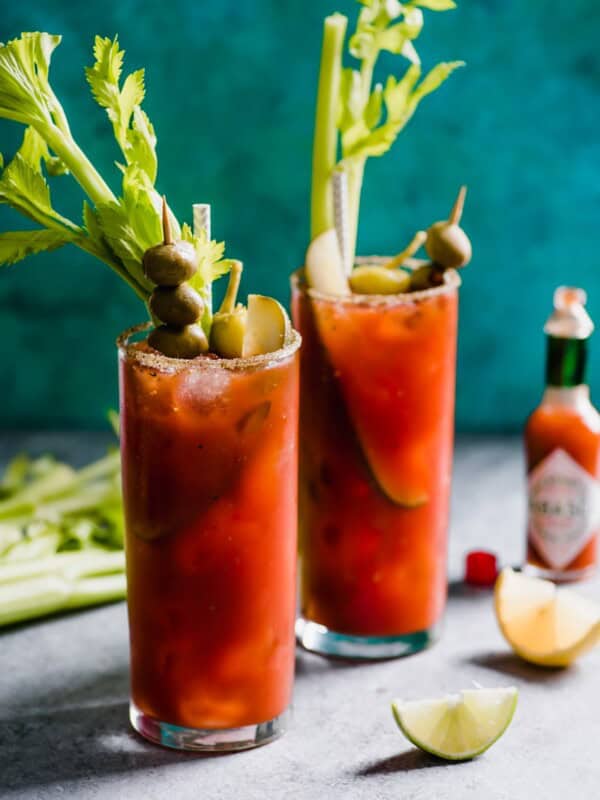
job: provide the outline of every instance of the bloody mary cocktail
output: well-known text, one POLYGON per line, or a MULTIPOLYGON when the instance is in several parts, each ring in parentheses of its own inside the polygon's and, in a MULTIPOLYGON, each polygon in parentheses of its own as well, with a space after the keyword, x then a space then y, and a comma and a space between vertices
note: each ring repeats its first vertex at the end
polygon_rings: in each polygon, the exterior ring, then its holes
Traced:
MULTIPOLYGON (((84 73, 94 98, 107 117, 120 150, 118 187, 100 173, 76 141, 49 77, 50 59, 62 37, 42 32, 28 32, 0 46, 0 114, 25 127, 23 140, 5 174, 27 167, 31 186, 45 188, 47 174, 70 173, 82 191, 82 218, 71 220, 53 209, 47 191, 24 203, 18 190, 4 200, 37 224, 36 230, 11 233, 3 253, 6 263, 72 243, 105 263, 132 289, 150 319, 145 342, 131 342, 126 333, 119 339, 122 425, 122 466, 127 535, 126 553, 132 666, 131 722, 137 731, 156 742, 183 749, 238 749, 268 742, 282 731, 292 683, 296 513, 297 336, 284 309, 274 297, 249 293, 246 302, 238 298, 243 262, 225 255, 225 244, 211 238, 211 206, 205 202, 194 203, 192 224, 178 220, 156 182, 158 167, 155 130, 142 106, 146 90, 143 68, 126 74, 118 38, 94 37, 93 64, 84 73), (228 286, 218 311, 214 306, 213 283, 228 274, 228 286)), ((121 597, 122 580, 88 592, 92 601, 121 597)))
MULTIPOLYGON (((338 12, 324 19, 313 144, 310 241, 301 273, 293 279, 293 316, 305 342, 301 360, 301 453, 300 498, 302 615, 296 630, 303 646, 325 654, 363 658, 393 657, 423 648, 434 637, 446 597, 446 545, 453 431, 458 280, 457 270, 469 264, 473 248, 461 224, 467 186, 461 186, 449 216, 414 232, 409 244, 390 258, 356 259, 362 184, 368 159, 384 155, 424 99, 464 63, 460 61, 440 62, 424 75, 414 43, 423 26, 423 12, 410 5, 373 0, 362 3, 354 32, 347 36, 348 18, 338 12), (406 58, 404 74, 376 77, 379 55, 385 51, 406 58), (413 258, 423 246, 428 260, 413 258)), ((453 6, 434 4, 438 12, 453 6)))
POLYGON ((282 731, 291 695, 294 663, 298 356, 299 336, 289 331, 285 346, 276 352, 244 359, 223 359, 210 355, 188 360, 166 358, 142 343, 130 343, 126 333, 120 340, 121 431, 131 655, 131 717, 133 726, 147 737, 175 747, 233 749, 268 741, 282 731))
POLYGON ((300 639, 306 647, 333 654, 369 657, 396 655, 422 648, 434 636, 446 599, 446 544, 452 456, 456 339, 459 277, 451 270, 440 287, 401 295, 329 297, 309 289, 295 276, 293 284, 293 318, 304 339, 301 361, 301 406, 300 507, 302 619, 299 625, 300 639))

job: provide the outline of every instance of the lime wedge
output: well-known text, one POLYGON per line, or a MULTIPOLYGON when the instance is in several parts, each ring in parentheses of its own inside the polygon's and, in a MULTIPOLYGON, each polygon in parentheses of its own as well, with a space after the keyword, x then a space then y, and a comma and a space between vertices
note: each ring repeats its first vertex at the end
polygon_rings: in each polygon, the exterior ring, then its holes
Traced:
POLYGON ((500 629, 507 641, 518 655, 525 660, 542 666, 555 667, 567 666, 587 651, 600 644, 600 606, 568 589, 558 589, 549 581, 514 572, 509 568, 504 568, 495 585, 495 611, 500 629))
POLYGON ((450 695, 440 698, 404 702, 396 699, 392 704, 392 710, 397 723, 404 734, 412 743, 424 751, 446 760, 456 761, 471 759, 481 754, 500 738, 512 720, 517 705, 518 691, 514 686, 506 688, 465 690, 456 695, 450 695))

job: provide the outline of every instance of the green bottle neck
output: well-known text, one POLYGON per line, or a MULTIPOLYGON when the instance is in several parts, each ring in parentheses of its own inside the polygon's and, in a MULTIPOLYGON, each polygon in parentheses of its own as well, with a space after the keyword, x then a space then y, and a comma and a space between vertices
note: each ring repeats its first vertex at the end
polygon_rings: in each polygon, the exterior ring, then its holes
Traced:
POLYGON ((549 386, 560 387, 573 387, 586 383, 586 373, 587 339, 570 339, 547 336, 546 384, 549 386))

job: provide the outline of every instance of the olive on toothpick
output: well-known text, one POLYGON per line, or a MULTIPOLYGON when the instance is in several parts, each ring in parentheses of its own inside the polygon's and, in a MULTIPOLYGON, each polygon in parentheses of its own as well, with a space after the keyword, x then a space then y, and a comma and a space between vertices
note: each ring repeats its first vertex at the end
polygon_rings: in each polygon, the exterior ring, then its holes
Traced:
POLYGON ((163 325, 151 331, 148 337, 148 344, 164 355, 172 358, 191 359, 207 352, 209 348, 207 338, 202 328, 197 323, 179 328, 163 325))
POLYGON ((457 197, 450 215, 447 220, 434 223, 428 230, 425 242, 425 249, 432 261, 444 269, 457 269, 468 264, 472 256, 472 248, 470 240, 459 224, 461 219, 467 190, 466 186, 462 186, 457 197))
POLYGON ((190 242, 182 241, 173 241, 168 210, 165 198, 163 197, 162 215, 163 233, 163 242, 152 247, 145 251, 142 261, 144 272, 147 278, 157 285, 170 287, 177 286, 187 281, 196 273, 198 266, 195 248, 190 242))
POLYGON ((418 267, 412 271, 410 279, 410 287, 412 291, 424 291, 444 284, 444 269, 435 263, 427 263, 418 267))
POLYGON ((159 286, 155 288, 151 295, 149 303, 153 315, 163 323, 176 327, 181 327, 197 322, 204 310, 204 302, 198 293, 187 282, 175 287, 165 286, 159 286))

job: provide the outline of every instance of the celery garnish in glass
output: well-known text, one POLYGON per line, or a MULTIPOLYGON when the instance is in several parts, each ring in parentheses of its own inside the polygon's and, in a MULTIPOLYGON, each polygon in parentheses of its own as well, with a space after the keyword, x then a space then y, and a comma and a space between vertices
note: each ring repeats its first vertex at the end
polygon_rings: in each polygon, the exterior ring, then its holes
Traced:
MULTIPOLYGON (((73 244, 103 261, 125 280, 146 304, 153 287, 142 271, 142 256, 145 250, 162 240, 161 199, 155 187, 157 171, 156 138, 153 126, 141 106, 145 95, 144 70, 136 70, 121 80, 124 54, 117 41, 97 36, 94 45, 95 64, 86 69, 86 77, 96 102, 105 109, 124 162, 117 165, 122 175, 121 194, 117 197, 75 140, 61 104, 52 88, 49 77, 51 57, 62 37, 40 32, 30 32, 0 46, 0 117, 25 125, 22 144, 12 160, 5 167, 0 154, 0 203, 7 204, 38 224, 38 230, 0 232, 0 265, 14 263, 29 255, 73 244), (51 201, 49 180, 68 173, 75 179, 84 193, 82 219, 77 223, 56 211, 51 201)), ((181 226, 169 211, 173 236, 192 242, 197 252, 200 266, 192 284, 207 300, 210 296, 212 281, 229 271, 229 262, 223 258, 224 245, 207 239, 205 235, 195 236, 188 225, 181 226)), ((205 314, 201 321, 208 336, 211 320, 210 314, 205 314)))
POLYGON ((347 17, 337 13, 325 19, 314 136, 311 217, 311 239, 334 227, 331 177, 335 169, 345 169, 348 180, 348 213, 349 249, 353 261, 355 255, 361 192, 365 166, 368 158, 385 154, 414 113, 421 100, 440 86, 456 68, 465 65, 462 61, 437 63, 423 78, 420 59, 413 43, 420 34, 423 24, 422 8, 443 11, 455 8, 453 0, 417 0, 403 4, 395 0, 359 0, 362 6, 355 31, 348 43, 349 54, 358 62, 357 67, 343 68, 342 59, 347 17), (375 67, 382 51, 401 56, 410 63, 400 78, 390 75, 384 85, 380 83, 373 85, 375 67))

